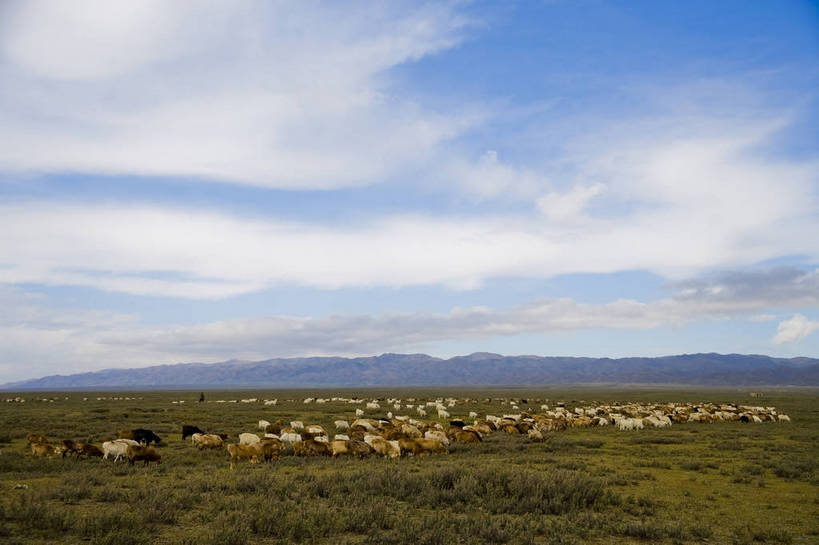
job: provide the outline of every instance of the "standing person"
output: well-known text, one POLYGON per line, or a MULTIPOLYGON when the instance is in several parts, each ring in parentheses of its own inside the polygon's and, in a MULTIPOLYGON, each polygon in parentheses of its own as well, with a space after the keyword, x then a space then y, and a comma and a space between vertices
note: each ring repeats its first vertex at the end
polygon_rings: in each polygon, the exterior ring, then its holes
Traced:
POLYGON ((204 402, 205 399, 204 394, 202 391, 200 394, 199 403, 204 402))

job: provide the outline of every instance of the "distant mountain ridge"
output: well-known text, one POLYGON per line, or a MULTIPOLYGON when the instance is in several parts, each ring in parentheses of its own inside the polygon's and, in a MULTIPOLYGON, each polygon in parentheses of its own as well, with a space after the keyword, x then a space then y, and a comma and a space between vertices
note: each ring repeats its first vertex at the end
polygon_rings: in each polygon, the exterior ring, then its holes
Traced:
POLYGON ((135 388, 295 387, 440 386, 499 386, 598 383, 635 383, 713 385, 784 385, 819 386, 819 359, 802 357, 789 359, 760 355, 720 354, 689 354, 659 357, 603 358, 569 357, 511 356, 489 353, 477 353, 445 359, 419 354, 386 354, 378 356, 350 358, 336 357, 281 358, 259 361, 232 360, 213 364, 185 363, 128 369, 112 369, 64 376, 57 375, 1 385, 0 390, 19 390, 135 388))

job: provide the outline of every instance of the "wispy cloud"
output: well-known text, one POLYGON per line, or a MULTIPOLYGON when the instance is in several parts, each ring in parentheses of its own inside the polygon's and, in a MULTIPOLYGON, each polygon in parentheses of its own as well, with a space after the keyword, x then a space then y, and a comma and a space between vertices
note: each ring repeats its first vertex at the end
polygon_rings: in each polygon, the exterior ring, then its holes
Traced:
POLYGON ((327 188, 363 185, 383 180, 417 161, 473 123, 472 113, 432 111, 390 83, 386 70, 458 45, 467 22, 451 3, 355 5, 309 2, 286 4, 250 1, 241 3, 143 2, 133 5, 87 0, 58 5, 36 1, 3 2, 0 12, 0 168, 13 171, 105 173, 192 177, 283 188, 327 188))
MULTIPOLYGON (((817 240, 803 233, 819 231, 812 171, 804 166, 765 164, 732 153, 719 159, 683 149, 669 161, 682 161, 689 173, 684 177, 673 165, 636 171, 629 178, 610 171, 605 194, 590 185, 547 200, 554 209, 549 216, 492 214, 457 217, 410 213, 365 218, 355 224, 337 225, 247 217, 170 206, 69 204, 35 201, 0 205, 0 282, 90 286, 129 293, 199 298, 217 298, 288 284, 336 288, 366 286, 444 285, 461 289, 475 287, 487 279, 503 277, 545 278, 564 273, 646 270, 677 278, 710 270, 747 265, 787 255, 819 259, 817 240), (620 199, 633 205, 624 211, 583 211, 586 201, 596 195, 595 199, 620 199)), ((652 165, 674 155, 665 149, 643 150, 646 164, 652 165)))
MULTIPOLYGON (((25 362, 27 372, 189 360, 305 354, 350 354, 419 349, 441 342, 578 330, 650 329, 712 317, 752 320, 754 332, 787 314, 819 307, 817 272, 792 267, 757 269, 793 255, 814 266, 819 257, 819 167, 810 139, 815 75, 793 77, 802 67, 804 42, 788 42, 776 60, 743 63, 744 53, 696 57, 740 42, 753 50, 760 38, 740 28, 725 36, 690 35, 691 45, 668 44, 654 61, 623 69, 621 56, 593 34, 576 36, 595 47, 542 50, 517 27, 529 14, 524 7, 486 34, 467 14, 494 15, 480 4, 453 2, 358 4, 322 2, 137 2, 11 0, 0 3, 0 306, 0 374, 16 374, 15 362, 25 362), (342 315, 326 316, 315 304, 292 316, 272 316, 157 328, 145 323, 168 323, 177 298, 205 299, 214 316, 246 316, 240 295, 297 286, 302 291, 396 287, 378 308, 406 309, 411 285, 446 290, 465 307, 444 312, 367 314, 353 303, 342 315), (580 273, 619 273, 665 279, 669 295, 618 299, 618 288, 585 304, 575 283, 560 298, 536 299, 532 281, 580 273), (60 310, 20 289, 32 285, 88 288, 155 298, 148 315, 60 310), (659 58, 687 65, 683 70, 657 69, 659 58), (494 73, 511 74, 515 81, 491 81, 494 73), (610 66, 611 70, 588 73, 588 66, 610 66)), ((777 344, 796 342, 815 332, 815 322, 799 314, 778 324, 777 344)), ((120 310, 124 298, 105 295, 101 307, 120 310)), ((560 10, 566 21, 585 21, 587 13, 560 10)), ((646 42, 621 35, 635 52, 646 42)))
MULTIPOLYGON (((377 315, 335 315, 323 317, 276 316, 220 321, 193 325, 159 328, 142 325, 132 316, 95 312, 70 312, 50 310, 46 300, 9 288, 0 292, 0 302, 8 312, 0 323, 0 374, 10 379, 41 374, 52 365, 58 353, 63 372, 187 361, 214 361, 231 358, 257 359, 278 356, 313 355, 359 355, 390 351, 427 350, 437 342, 499 337, 532 333, 546 334, 593 329, 648 329, 683 325, 698 318, 724 319, 780 308, 812 308, 819 304, 819 271, 780 269, 775 273, 766 270, 739 278, 729 273, 706 281, 698 280, 684 283, 699 288, 676 288, 672 296, 651 302, 622 299, 603 304, 582 303, 572 299, 539 299, 503 310, 484 307, 454 308, 448 313, 388 313, 377 315), (762 281, 779 285, 748 298, 747 288, 762 281), (16 368, 11 362, 25 362, 25 370, 16 368)), ((797 340, 817 329, 817 324, 799 315, 780 325, 775 343, 797 340)))

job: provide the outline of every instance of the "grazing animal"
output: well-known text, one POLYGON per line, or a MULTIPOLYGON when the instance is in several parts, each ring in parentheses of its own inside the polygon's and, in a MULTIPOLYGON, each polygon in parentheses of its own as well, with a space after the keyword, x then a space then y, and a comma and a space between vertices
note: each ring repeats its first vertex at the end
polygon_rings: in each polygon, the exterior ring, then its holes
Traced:
POLYGON ((229 462, 231 471, 234 467, 234 463, 245 458, 251 462, 249 463, 257 463, 261 452, 260 448, 254 445, 229 444, 226 448, 230 458, 229 462))
POLYGON ((284 421, 281 419, 277 419, 276 421, 268 425, 265 429, 265 433, 272 433, 277 435, 281 433, 282 429, 284 426, 284 421))
POLYGON ((470 429, 475 431, 483 435, 487 435, 491 434, 493 430, 493 426, 490 426, 488 422, 483 421, 482 423, 478 423, 473 426, 466 426, 465 429, 470 429))
POLYGON ((73 440, 69 439, 64 439, 61 446, 55 448, 60 452, 62 457, 65 458, 66 455, 70 453, 75 452, 75 444, 73 440))
POLYGON ((98 457, 102 458, 104 455, 103 451, 98 447, 90 443, 75 442, 74 452, 77 458, 81 456, 92 457, 98 457))
POLYGON ((250 433, 239 433, 239 445, 249 445, 258 443, 262 440, 256 434, 250 433))
POLYGON ((107 441, 102 443, 103 455, 103 459, 108 459, 109 455, 112 455, 114 458, 114 462, 125 456, 128 446, 122 443, 117 443, 113 441, 107 441))
POLYGON ((273 459, 278 459, 279 454, 284 448, 284 443, 276 438, 265 438, 260 444, 263 460, 267 462, 273 459))
POLYGON ((144 465, 147 466, 151 462, 157 462, 157 464, 161 464, 161 455, 158 454, 152 446, 133 445, 129 445, 126 450, 126 456, 130 464, 132 465, 137 461, 144 461, 144 465))
POLYGON ((299 421, 291 421, 290 423, 290 427, 296 430, 303 430, 304 426, 303 422, 299 421))
POLYGON ((376 420, 366 419, 357 419, 351 424, 351 429, 357 426, 362 427, 367 431, 371 432, 376 430, 378 426, 378 422, 376 420))
POLYGON ((361 458, 368 456, 374 453, 373 448, 368 444, 362 440, 356 440, 354 439, 349 442, 348 448, 352 451, 353 455, 357 456, 361 458))
POLYGON ((279 437, 282 442, 293 444, 303 441, 301 435, 297 433, 287 432, 282 432, 279 437))
POLYGON ((46 457, 56 453, 55 446, 49 443, 45 442, 31 442, 30 445, 31 452, 33 456, 38 457, 46 457))
POLYGON ((309 439, 293 444, 294 451, 294 455, 299 456, 327 456, 331 455, 331 450, 328 443, 318 441, 311 439, 309 439))
POLYGON ((258 428, 261 430, 266 431, 267 427, 267 426, 271 425, 269 424, 271 423, 265 420, 259 420, 258 423, 258 428))
POLYGON ((778 416, 778 420, 780 423, 785 422, 791 423, 791 420, 788 415, 781 414, 779 415, 778 416))
POLYGON ((127 439, 116 439, 116 440, 104 442, 102 446, 103 453, 103 459, 107 459, 110 455, 114 455, 114 462, 118 461, 118 460, 127 456, 127 448, 130 446, 138 446, 139 444, 135 441, 127 439))
POLYGON ((482 438, 477 432, 473 431, 468 431, 460 430, 454 434, 455 441, 458 443, 478 443, 482 442, 482 438))
POLYGON ((207 449, 221 449, 224 445, 224 441, 219 435, 213 434, 195 434, 192 443, 200 450, 207 449))
POLYGON ((192 425, 182 425, 182 439, 184 440, 188 437, 196 433, 202 434, 206 433, 196 426, 192 425))
POLYGON ((351 427, 350 426, 348 422, 344 420, 335 420, 334 424, 337 430, 347 430, 351 427))
POLYGON ((415 456, 422 456, 433 453, 441 453, 448 454, 449 452, 440 440, 432 439, 403 438, 398 440, 401 454, 411 454, 415 456))
POLYGON ((327 434, 326 430, 322 426, 318 425, 308 425, 305 429, 306 432, 311 434, 315 436, 326 436, 327 434))
POLYGON ((424 438, 427 439, 437 440, 447 447, 450 443, 449 439, 446 434, 446 433, 440 430, 429 430, 424 433, 424 438))
POLYGON ((349 440, 334 439, 329 445, 330 445, 331 454, 333 458, 344 455, 353 455, 352 451, 348 446, 350 442, 349 440))
POLYGON ((401 433, 408 437, 418 438, 422 438, 423 435, 419 429, 415 426, 411 424, 405 424, 407 423, 401 425, 401 433))
POLYGON ((527 435, 529 439, 535 442, 540 442, 544 440, 543 434, 536 428, 534 427, 528 430, 527 435))
POLYGON ((153 442, 157 444, 163 440, 152 431, 147 429, 138 428, 130 431, 132 432, 132 437, 123 437, 122 435, 119 437, 124 438, 132 439, 140 443, 146 443, 144 444, 149 445, 153 442))
POLYGON ((365 436, 365 442, 371 446, 375 452, 385 457, 396 458, 400 456, 401 451, 398 441, 389 441, 379 436, 368 435, 370 436, 365 436))

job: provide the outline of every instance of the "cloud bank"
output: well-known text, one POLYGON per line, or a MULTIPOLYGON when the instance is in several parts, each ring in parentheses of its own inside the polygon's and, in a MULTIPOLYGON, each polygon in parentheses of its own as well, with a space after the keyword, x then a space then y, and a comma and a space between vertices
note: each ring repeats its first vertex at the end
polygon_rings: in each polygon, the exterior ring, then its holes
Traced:
POLYGON ((114 3, 97 0, 81 0, 63 4, 34 0, 0 4, 0 144, 0 168, 10 171, 71 172, 191 177, 279 188, 320 189, 366 185, 387 178, 428 156, 441 142, 451 139, 473 123, 475 114, 432 111, 390 84, 388 69, 455 46, 468 22, 448 3, 335 4, 326 2, 271 3, 252 0, 240 3, 162 2, 114 3))
MULTIPOLYGON (((0 282, 0 374, 31 373, 179 361, 314 354, 354 354, 422 349, 440 342, 582 330, 652 329, 703 319, 748 318, 757 331, 786 313, 819 307, 816 272, 792 268, 757 269, 758 264, 796 256, 804 263, 819 263, 819 185, 817 159, 787 138, 805 134, 799 85, 782 94, 775 65, 752 77, 718 62, 692 70, 698 74, 720 73, 720 79, 704 79, 682 69, 674 81, 661 70, 645 79, 619 70, 593 81, 572 67, 534 76, 522 70, 519 91, 532 84, 527 105, 471 79, 441 93, 435 75, 450 69, 478 26, 460 2, 369 4, 155 1, 126 4, 87 0, 61 3, 11 0, 0 3, 0 282), (495 309, 478 300, 448 313, 362 315, 354 309, 342 315, 269 316, 163 328, 149 326, 181 298, 219 300, 275 288, 349 289, 397 287, 390 302, 403 309, 401 287, 428 285, 468 291, 492 280, 504 286, 491 294, 495 309), (610 297, 606 304, 581 303, 578 296, 504 304, 517 281, 583 273, 605 273, 650 272, 668 280, 669 297, 643 301, 610 297), (60 309, 24 290, 31 286, 80 287, 163 299, 156 317, 60 309), (225 206, 221 198, 241 192, 268 202, 282 196, 299 204, 285 216, 268 212, 282 207, 225 206), (320 191, 333 204, 326 215, 312 213, 310 199, 320 191), (191 187, 202 188, 195 202, 182 202, 191 187), (543 82, 572 79, 577 85, 551 87, 543 82)), ((794 343, 816 332, 816 322, 798 314, 780 323, 774 343, 794 343)), ((585 59, 581 51, 564 58, 585 59)))
MULTIPOLYGON (((210 362, 233 358, 260 359, 276 356, 335 355, 359 355, 395 351, 423 351, 441 341, 480 339, 533 333, 546 334, 593 329, 636 330, 682 325, 696 319, 722 319, 756 315, 762 309, 815 308, 819 303, 819 271, 805 271, 791 267, 747 273, 727 273, 704 280, 699 279, 681 283, 670 297, 646 303, 622 299, 603 304, 586 304, 568 298, 535 300, 502 310, 483 307, 455 308, 448 313, 387 313, 379 315, 333 315, 324 317, 270 316, 164 328, 144 326, 133 316, 102 312, 69 312, 50 309, 46 298, 7 288, 0 292, 0 302, 7 311, 0 320, 0 377, 9 380, 48 373, 59 358, 61 373, 95 369, 191 361, 210 362), (746 292, 760 282, 771 288, 748 298, 746 292), (25 363, 24 370, 9 362, 25 363)), ((799 315, 779 326, 776 343, 797 340, 816 330, 818 325, 799 315)))

